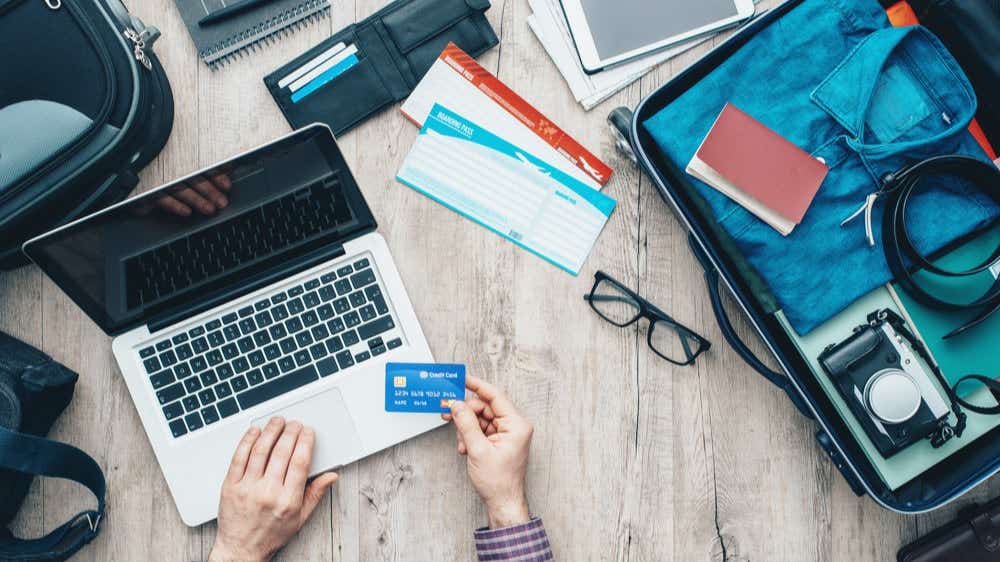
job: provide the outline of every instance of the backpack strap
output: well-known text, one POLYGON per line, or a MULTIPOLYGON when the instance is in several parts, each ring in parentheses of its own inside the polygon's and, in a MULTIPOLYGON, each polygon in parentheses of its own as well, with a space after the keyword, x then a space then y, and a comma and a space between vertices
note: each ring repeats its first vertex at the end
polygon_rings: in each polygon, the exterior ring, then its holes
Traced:
POLYGON ((66 444, 35 436, 11 431, 0 427, 0 468, 41 476, 63 478, 75 481, 89 488, 96 498, 98 505, 97 510, 84 510, 45 536, 37 539, 18 539, 7 528, 0 528, 0 559, 16 561, 61 561, 67 559, 96 537, 104 514, 106 485, 103 473, 96 461, 79 449, 66 444))

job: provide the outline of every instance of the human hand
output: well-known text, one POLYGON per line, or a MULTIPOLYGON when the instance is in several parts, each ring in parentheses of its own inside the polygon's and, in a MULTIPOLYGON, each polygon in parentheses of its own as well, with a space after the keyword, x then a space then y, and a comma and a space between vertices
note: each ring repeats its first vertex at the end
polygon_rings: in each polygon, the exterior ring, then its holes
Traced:
POLYGON ((470 480, 486 506, 491 528, 501 528, 528 522, 530 514, 525 493, 525 478, 533 427, 514 407, 510 400, 494 386, 475 377, 467 376, 466 387, 478 396, 465 401, 456 401, 451 405, 452 414, 444 414, 442 418, 455 421, 459 453, 467 457, 467 467, 470 480))
POLYGON ((216 171, 193 178, 184 183, 169 189, 154 198, 149 205, 140 211, 140 215, 145 215, 156 207, 169 214, 181 217, 188 217, 195 211, 201 215, 210 216, 229 205, 228 193, 232 187, 232 181, 226 173, 220 171, 216 171))
POLYGON ((338 477, 336 473, 323 473, 306 485, 315 439, 314 431, 298 422, 286 423, 281 417, 273 417, 262 431, 256 427, 251 427, 238 445, 222 489, 219 509, 217 538, 209 557, 209 562, 252 562, 268 560, 298 532, 338 477))

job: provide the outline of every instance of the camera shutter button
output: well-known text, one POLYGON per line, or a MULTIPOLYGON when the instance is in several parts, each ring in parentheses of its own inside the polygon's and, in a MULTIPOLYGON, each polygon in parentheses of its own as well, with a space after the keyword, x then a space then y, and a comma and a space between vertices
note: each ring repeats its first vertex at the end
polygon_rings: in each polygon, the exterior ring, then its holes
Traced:
POLYGON ((885 423, 898 424, 905 422, 914 416, 922 403, 922 397, 919 389, 911 377, 903 371, 891 369, 876 374, 867 384, 866 397, 871 413, 885 423))

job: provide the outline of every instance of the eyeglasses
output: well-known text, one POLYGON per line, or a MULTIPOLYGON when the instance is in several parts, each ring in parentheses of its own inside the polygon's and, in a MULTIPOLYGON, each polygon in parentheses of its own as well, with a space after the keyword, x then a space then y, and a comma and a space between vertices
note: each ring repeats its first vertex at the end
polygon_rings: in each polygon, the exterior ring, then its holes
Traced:
POLYGON ((711 342, 673 319, 661 310, 602 271, 595 273, 595 282, 590 294, 584 296, 594 311, 603 319, 619 327, 626 327, 645 317, 649 323, 647 338, 648 345, 657 355, 674 364, 684 366, 693 364, 696 358, 711 347, 711 342))

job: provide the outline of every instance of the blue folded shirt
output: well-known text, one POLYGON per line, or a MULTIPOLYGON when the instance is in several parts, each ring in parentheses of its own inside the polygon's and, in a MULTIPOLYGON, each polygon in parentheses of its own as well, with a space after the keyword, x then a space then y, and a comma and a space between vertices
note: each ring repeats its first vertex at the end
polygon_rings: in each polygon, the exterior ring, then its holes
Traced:
MULTIPOLYGON (((873 223, 877 245, 869 248, 861 217, 841 228, 840 223, 880 187, 879 178, 910 163, 940 154, 961 154, 988 159, 966 128, 977 108, 972 88, 959 66, 935 36, 921 26, 893 28, 876 0, 807 0, 755 36, 714 71, 643 124, 661 149, 682 167, 691 159, 726 102, 732 103, 827 164, 830 171, 801 223, 786 238, 717 190, 688 177, 707 200, 720 223, 770 287, 794 329, 804 335, 866 293, 892 279, 880 242, 882 204, 876 204, 873 223)), ((915 246, 925 254, 989 223, 1000 211, 990 199, 956 178, 939 178, 934 187, 914 196, 907 214, 915 246)))

